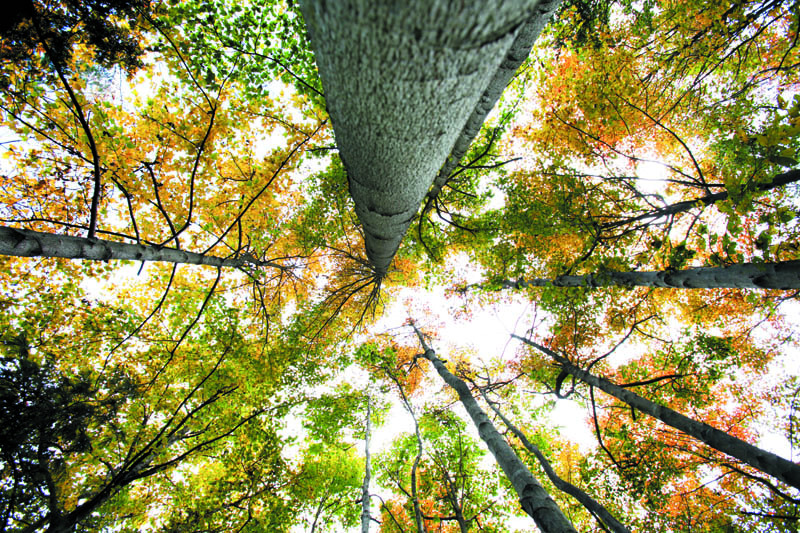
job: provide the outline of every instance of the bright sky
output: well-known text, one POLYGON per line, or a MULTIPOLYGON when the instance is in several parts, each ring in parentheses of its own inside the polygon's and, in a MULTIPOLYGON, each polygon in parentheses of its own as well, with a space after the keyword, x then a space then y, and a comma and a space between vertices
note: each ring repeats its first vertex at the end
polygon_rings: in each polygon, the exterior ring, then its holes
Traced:
MULTIPOLYGON (((507 361, 514 356, 519 343, 510 338, 512 332, 523 336, 532 323, 531 304, 522 298, 510 299, 504 302, 477 307, 473 304, 466 306, 462 297, 445 294, 444 286, 427 291, 419 288, 397 289, 397 299, 387 307, 384 314, 370 331, 397 333, 408 318, 412 318, 424 329, 437 332, 438 337, 430 342, 441 358, 447 359, 450 351, 468 349, 472 352, 473 365, 479 367, 496 359, 507 361), (467 307, 471 310, 469 316, 464 312, 467 307)), ((596 446, 594 436, 587 423, 587 411, 574 401, 559 400, 550 415, 550 422, 560 426, 564 434, 586 451, 596 446)), ((372 439, 372 454, 388 449, 392 441, 399 433, 413 429, 410 417, 400 404, 395 403, 384 427, 376 429, 372 439)), ((641 177, 642 192, 657 194, 663 190, 667 173, 665 167, 659 164, 646 162, 638 165, 636 174, 641 177)), ((780 436, 766 435, 759 444, 789 456, 787 441, 780 436)), ((106 283, 88 279, 81 283, 91 296, 102 297, 108 293, 106 283)), ((458 269, 467 283, 480 281, 480 273, 470 268, 462 258, 458 269)), ((270 146, 286 142, 279 131, 259 141, 258 147, 266 152, 270 146)), ((122 279, 136 277, 139 265, 125 267, 117 271, 115 285, 122 279)), ((502 196, 497 196, 490 207, 496 208, 502 205, 502 196)), ((519 524, 520 530, 528 530, 530 522, 526 519, 519 524)), ((348 379, 363 380, 364 376, 354 372, 348 379)), ((402 334, 412 336, 411 329, 406 327, 402 334)), ((472 436, 479 440, 470 421, 472 436)), ((373 505, 373 515, 378 516, 377 505, 373 505)), ((281 88, 279 84, 272 88, 278 93, 281 88)), ((461 408, 457 405, 456 409, 466 418, 461 408)), ((316 161, 314 165, 322 165, 323 161, 316 161)), ((141 280, 146 278, 147 266, 141 280)), ((432 372, 434 381, 439 378, 432 372)), ((372 491, 378 491, 373 483, 372 491)), ((302 170, 310 171, 308 166, 302 170)), ((423 402, 431 396, 422 398, 423 402)))

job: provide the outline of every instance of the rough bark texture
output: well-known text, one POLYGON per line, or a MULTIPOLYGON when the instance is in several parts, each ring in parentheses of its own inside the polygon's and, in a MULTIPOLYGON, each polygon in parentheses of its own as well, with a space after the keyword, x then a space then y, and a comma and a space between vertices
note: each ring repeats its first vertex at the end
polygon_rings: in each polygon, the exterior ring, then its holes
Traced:
POLYGON ((741 288, 764 289, 800 289, 800 260, 794 260, 775 263, 745 263, 721 267, 701 267, 682 270, 648 271, 637 271, 621 272, 608 270, 584 275, 563 275, 552 279, 538 278, 500 281, 504 287, 520 289, 530 286, 540 287, 547 286, 578 287, 627 286, 641 286, 671 288, 741 288))
POLYGON ((441 191, 456 166, 464 156, 473 140, 478 133, 486 118, 517 70, 528 56, 535 41, 560 4, 562 0, 542 0, 536 7, 533 14, 523 25, 483 94, 476 105, 455 142, 444 164, 437 174, 432 187, 427 195, 429 199, 435 198, 441 191))
POLYGON ((547 348, 527 339, 514 335, 514 337, 536 348, 554 359, 563 370, 590 385, 598 388, 644 413, 659 419, 664 423, 701 441, 713 448, 737 459, 796 488, 800 488, 800 466, 775 454, 768 452, 730 435, 707 424, 689 418, 673 410, 645 399, 605 379, 596 376, 573 365, 565 358, 547 348))
POLYGON ((370 500, 369 489, 371 473, 370 468, 370 444, 371 422, 371 403, 368 395, 366 405, 365 445, 364 443, 365 455, 365 473, 362 486, 362 502, 361 525, 362 533, 369 533, 369 528, 371 519, 370 510, 370 500))
POLYGON ((466 383, 449 371, 445 365, 428 346, 419 330, 416 331, 424 350, 423 357, 429 360, 445 382, 456 391, 462 404, 473 421, 481 437, 512 484, 519 497, 522 508, 533 519, 540 530, 547 533, 577 532, 558 506, 515 453, 495 427, 472 395, 466 383))
POLYGON ((480 389, 481 394, 487 403, 503 422, 529 451, 536 457, 548 477, 555 487, 563 492, 572 496, 596 517, 609 529, 615 533, 630 533, 629 529, 620 522, 602 505, 581 489, 560 477, 555 471, 549 461, 539 448, 528 440, 525 434, 502 413, 493 402, 489 400, 484 390, 480 389))
POLYGON ((261 262, 249 256, 241 256, 237 258, 223 258, 195 253, 172 248, 164 248, 151 245, 141 245, 102 240, 101 239, 52 234, 23 229, 4 227, 0 226, 0 255, 6 255, 28 257, 55 257, 75 259, 100 260, 104 261, 113 259, 160 262, 183 263, 221 267, 241 267, 247 265, 255 267, 266 266, 281 267, 268 262, 261 262))
POLYGON ((344 0, 333 2, 305 0, 301 4, 322 81, 339 151, 348 174, 350 192, 365 233, 366 253, 377 274, 384 275, 425 195, 522 27, 535 11, 537 0, 504 0, 478 1, 434 0, 394 1, 344 0))

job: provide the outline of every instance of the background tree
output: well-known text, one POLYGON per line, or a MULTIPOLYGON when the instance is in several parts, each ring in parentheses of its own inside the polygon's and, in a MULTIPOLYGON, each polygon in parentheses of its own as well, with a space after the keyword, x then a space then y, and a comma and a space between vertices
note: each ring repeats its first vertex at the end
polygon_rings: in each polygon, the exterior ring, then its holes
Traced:
MULTIPOLYGON (((627 404, 574 381, 573 403, 584 407, 597 444, 576 443, 573 431, 558 431, 564 401, 554 394, 573 390, 573 380, 541 355, 520 348, 490 355, 457 348, 446 362, 430 355, 437 374, 425 371, 419 348, 378 341, 378 352, 355 349, 397 323, 400 306, 436 330, 437 313, 451 323, 513 308, 530 307, 519 323, 498 334, 533 327, 536 341, 587 372, 765 448, 797 445, 797 385, 791 361, 796 290, 591 286, 592 274, 657 271, 660 276, 793 264, 796 261, 797 6, 770 0, 709 7, 697 2, 568 2, 542 34, 533 54, 508 50, 495 55, 460 48, 467 36, 484 35, 478 44, 499 49, 516 43, 555 3, 539 3, 531 12, 521 2, 494 10, 475 4, 406 18, 414 3, 365 32, 379 47, 356 46, 385 83, 380 91, 347 68, 328 68, 364 97, 350 97, 327 82, 327 66, 349 61, 349 53, 330 49, 362 34, 348 30, 376 13, 372 7, 328 17, 321 4, 303 4, 318 54, 314 57, 300 11, 293 2, 258 2, 245 6, 226 1, 96 4, 96 14, 75 3, 20 3, 30 16, 11 15, 0 29, 0 217, 9 254, 28 246, 27 257, 0 257, 0 329, 8 341, 25 338, 35 366, 12 364, 10 401, 36 388, 57 396, 41 398, 86 422, 84 430, 61 420, 51 427, 78 439, 47 448, 37 464, 46 465, 56 490, 26 488, 13 497, 56 511, 82 528, 249 531, 354 526, 364 505, 361 455, 365 366, 407 395, 415 410, 437 414, 421 418, 408 452, 419 460, 396 468, 402 487, 383 493, 382 529, 515 528, 512 480, 501 477, 488 496, 465 481, 495 479, 470 458, 463 415, 440 373, 466 397, 479 367, 494 383, 512 422, 552 461, 553 471, 583 489, 632 528, 675 531, 793 529, 797 525, 797 495, 790 487, 633 411, 627 404), (355 190, 359 166, 384 156, 387 181, 418 169, 405 157, 422 158, 429 181, 405 207, 395 245, 412 223, 406 242, 382 273, 365 243, 364 195, 355 190), (440 294, 483 280, 587 280, 587 286, 490 290, 445 299, 440 294), (473 130, 453 118, 480 121, 495 97, 485 98, 506 75, 514 78, 469 148, 473 130), (43 257, 46 238, 78 247, 96 262, 43 257), (379 134, 417 129, 398 144, 391 135, 380 137, 387 151, 364 149, 362 160, 351 155, 379 134), (501 519, 471 510, 469 496, 508 511, 501 519), (399 69, 402 50, 446 44, 399 69), (115 259, 108 249, 133 249, 134 264, 115 259), (385 42, 388 20, 406 48, 385 42), (462 58, 429 65, 436 53, 462 58), (437 96, 442 90, 465 97, 455 102, 437 96), (425 105, 422 122, 405 119, 425 105), (428 289, 440 295, 425 308, 428 289)), ((587 511, 557 492, 517 440, 492 434, 542 480, 542 502, 548 492, 579 531, 599 528, 587 511)), ((406 183, 394 184, 390 193, 407 193, 406 183)), ((492 419, 480 418, 484 437, 492 419)))

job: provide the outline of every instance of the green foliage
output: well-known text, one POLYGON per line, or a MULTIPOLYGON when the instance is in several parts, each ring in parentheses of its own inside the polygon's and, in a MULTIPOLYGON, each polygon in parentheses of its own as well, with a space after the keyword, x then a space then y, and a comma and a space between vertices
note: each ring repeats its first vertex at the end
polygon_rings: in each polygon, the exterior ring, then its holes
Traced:
POLYGON ((211 530, 241 530, 257 532, 280 531, 289 531, 289 525, 298 519, 299 509, 293 507, 287 499, 286 488, 287 481, 296 482, 297 478, 280 454, 286 444, 266 421, 254 421, 241 428, 226 446, 209 454, 196 471, 182 470, 178 481, 170 481, 166 487, 173 503, 162 518, 164 530, 172 533, 211 530))
MULTIPOLYGON (((419 425, 423 443, 423 458, 420 464, 417 479, 418 496, 428 528, 440 527, 456 521, 456 515, 468 529, 479 523, 487 531, 507 531, 503 525, 509 509, 500 498, 502 490, 497 481, 497 471, 486 471, 482 465, 482 459, 486 453, 468 433, 466 423, 460 417, 449 411, 426 410, 420 418, 419 425)), ((405 516, 395 516, 395 520, 404 523, 414 516, 410 499, 411 490, 410 465, 417 453, 416 435, 404 433, 394 441, 391 449, 376 457, 376 469, 379 483, 388 489, 398 490, 406 496, 395 510, 403 509, 405 516)), ((395 531, 395 522, 389 517, 385 525, 385 531, 395 531)))
POLYGON ((366 343, 358 347, 354 355, 354 361, 360 365, 367 367, 377 367, 394 368, 397 363, 397 353, 392 347, 386 346, 382 347, 373 343, 366 343))
POLYGON ((0 451, 2 457, 2 489, 0 493, 0 511, 12 527, 16 524, 35 523, 39 518, 69 506, 64 504, 69 495, 61 494, 58 488, 60 481, 69 474, 67 467, 77 457, 90 451, 96 443, 93 438, 99 428, 114 422, 122 406, 139 393, 137 386, 126 376, 118 372, 97 376, 83 372, 74 376, 65 373, 57 368, 52 355, 41 356, 31 352, 31 347, 23 334, 15 337, 8 336, 2 340, 4 354, 0 361, 0 451))
MULTIPOLYGON (((152 2, 60 2, 25 2, 0 25, 0 117, 13 140, 3 143, 0 209, 4 224, 83 236, 95 194, 102 238, 255 260, 240 269, 144 266, 138 275, 114 275, 120 264, 2 258, 0 310, 3 357, 0 366, 0 509, 10 529, 59 527, 109 531, 287 531, 299 527, 334 530, 356 528, 365 465, 361 455, 367 394, 378 426, 388 411, 387 383, 426 408, 418 420, 424 449, 416 486, 428 530, 475 529, 507 532, 515 505, 508 479, 486 466, 485 452, 418 356, 419 347, 364 341, 358 324, 371 333, 374 278, 367 266, 344 167, 325 122, 325 104, 302 18, 294 1, 175 0, 152 2), (351 364, 383 384, 365 391, 344 382, 351 364)), ((797 186, 770 187, 773 179, 796 167, 800 151, 796 4, 761 1, 735 3, 567 0, 500 106, 500 120, 486 125, 435 201, 423 208, 382 288, 388 302, 423 279, 432 287, 456 284, 465 255, 492 279, 468 313, 491 300, 507 279, 608 272, 798 259, 797 186), (649 188, 653 160, 665 170, 661 186, 649 188)), ((659 402, 756 441, 755 422, 775 398, 782 415, 770 423, 797 444, 797 382, 792 376, 765 392, 770 363, 793 333, 782 329, 780 303, 797 295, 783 292, 600 289, 585 287, 528 289, 524 297, 536 303, 535 334, 548 347, 659 402)), ((544 423, 555 402, 529 399, 551 393, 561 371, 545 358, 523 351, 493 363, 492 380, 510 379, 502 398, 533 430, 530 438, 565 472, 638 530, 679 531, 795 530, 796 499, 781 487, 670 430, 595 392, 599 448, 581 454, 544 423)), ((376 460, 377 479, 389 496, 381 516, 383 531, 413 529, 409 464, 418 452, 416 435, 402 434, 376 460)), ((579 383, 573 397, 586 406, 590 395, 579 383)), ((583 526, 588 516, 564 503, 583 526)), ((462 369, 470 357, 457 353, 462 369)))
POLYGON ((331 531, 337 528, 353 528, 359 523, 360 507, 357 502, 361 494, 361 485, 364 472, 364 463, 353 447, 344 449, 334 446, 314 446, 305 452, 301 460, 300 472, 293 490, 296 501, 301 502, 308 516, 306 521, 309 526, 313 525, 323 531, 331 531))
POLYGON ((310 438, 314 441, 332 444, 340 441, 344 435, 345 428, 357 428, 362 424, 363 414, 366 408, 366 397, 359 391, 354 391, 349 384, 345 383, 330 394, 322 395, 309 401, 303 424, 310 438))
POLYGON ((269 85, 277 80, 294 87, 297 92, 310 98, 319 108, 324 108, 321 87, 308 41, 302 16, 296 2, 277 0, 260 0, 249 4, 227 0, 200 0, 196 1, 170 1, 159 14, 159 20, 172 40, 180 37, 183 56, 191 59, 197 70, 193 73, 197 78, 213 80, 218 84, 223 80, 234 79, 239 82, 247 98, 264 98, 271 92, 269 85))

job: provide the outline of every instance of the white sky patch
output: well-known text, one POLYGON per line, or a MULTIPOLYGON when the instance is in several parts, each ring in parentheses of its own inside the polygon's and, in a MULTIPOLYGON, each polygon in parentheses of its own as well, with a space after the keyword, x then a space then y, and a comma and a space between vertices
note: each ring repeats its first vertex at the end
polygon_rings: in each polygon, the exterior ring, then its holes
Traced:
POLYGON ((642 193, 649 194, 663 194, 667 185, 667 180, 669 177, 669 170, 665 165, 654 161, 639 162, 636 168, 637 186, 642 193))
POLYGON ((148 272, 147 264, 143 265, 139 262, 131 263, 123 263, 119 261, 115 261, 114 268, 112 272, 106 277, 101 278, 85 277, 80 281, 80 287, 90 298, 107 303, 113 303, 118 297, 118 292, 121 287, 129 287, 135 284, 149 284, 151 280, 150 272, 148 272))
POLYGON ((578 445, 581 453, 588 453, 592 450, 597 447, 596 438, 589 426, 589 418, 587 409, 576 402, 568 399, 559 399, 550 413, 550 418, 560 430, 563 435, 567 437, 570 441, 578 445))

